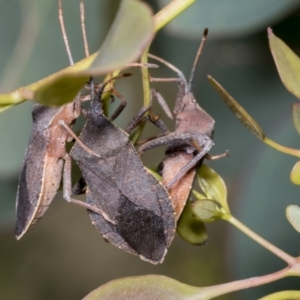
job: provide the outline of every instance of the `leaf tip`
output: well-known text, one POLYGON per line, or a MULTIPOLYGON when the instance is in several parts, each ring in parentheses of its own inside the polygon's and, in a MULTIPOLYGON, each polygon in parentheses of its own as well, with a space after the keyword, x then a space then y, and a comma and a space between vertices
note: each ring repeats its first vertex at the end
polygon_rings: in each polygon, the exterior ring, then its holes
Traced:
POLYGON ((273 31, 271 27, 268 27, 267 29, 268 37, 270 37, 273 33, 273 31))

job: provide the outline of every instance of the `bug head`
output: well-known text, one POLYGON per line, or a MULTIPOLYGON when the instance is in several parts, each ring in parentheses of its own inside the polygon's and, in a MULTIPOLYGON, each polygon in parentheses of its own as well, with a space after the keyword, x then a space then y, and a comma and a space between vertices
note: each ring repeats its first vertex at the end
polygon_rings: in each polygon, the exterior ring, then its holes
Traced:
POLYGON ((110 78, 101 84, 100 87, 95 89, 94 83, 92 77, 89 82, 90 86, 91 93, 90 97, 91 101, 91 110, 94 112, 99 113, 103 113, 102 106, 103 99, 102 98, 104 92, 106 92, 105 89, 109 84, 113 83, 116 79, 127 77, 133 75, 130 73, 123 73, 116 76, 110 78))

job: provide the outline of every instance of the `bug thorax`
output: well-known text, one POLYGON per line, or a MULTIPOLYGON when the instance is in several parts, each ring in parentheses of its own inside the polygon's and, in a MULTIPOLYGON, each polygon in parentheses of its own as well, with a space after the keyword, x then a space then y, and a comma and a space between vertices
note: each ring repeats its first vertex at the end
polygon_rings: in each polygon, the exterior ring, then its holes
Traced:
POLYGON ((192 92, 188 92, 182 99, 181 108, 178 113, 176 117, 176 132, 191 132, 193 131, 202 133, 211 137, 213 133, 214 129, 214 123, 215 123, 214 119, 201 108, 198 104, 192 92))

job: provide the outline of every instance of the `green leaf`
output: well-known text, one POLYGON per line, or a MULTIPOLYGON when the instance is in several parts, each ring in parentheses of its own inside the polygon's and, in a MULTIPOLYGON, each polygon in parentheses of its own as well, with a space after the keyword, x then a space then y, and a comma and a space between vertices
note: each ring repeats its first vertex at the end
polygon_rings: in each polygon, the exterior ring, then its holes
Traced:
POLYGON ((186 241, 194 245, 204 245, 208 239, 206 231, 205 226, 202 222, 195 218, 192 208, 191 201, 187 201, 187 202, 181 215, 177 223, 177 233, 186 241))
POLYGON ((300 291, 294 290, 290 290, 288 291, 284 291, 278 292, 271 294, 259 299, 260 300, 299 300, 300 298, 300 291))
POLYGON ((87 64, 85 69, 77 70, 76 69, 72 72, 67 72, 56 78, 47 85, 44 85, 35 92, 34 100, 40 103, 55 105, 61 105, 66 103, 72 101, 87 80, 89 76, 103 75, 128 66, 131 63, 138 59, 143 50, 152 40, 154 33, 154 27, 152 13, 148 6, 140 1, 132 0, 123 0, 113 23, 108 34, 99 51, 95 54, 95 58, 87 64))
POLYGON ((296 185, 300 185, 300 161, 298 161, 294 166, 290 174, 290 180, 296 185))
POLYGON ((148 6, 140 1, 132 0, 123 0, 113 24, 101 48, 101 51, 90 56, 73 65, 32 84, 8 94, 0 94, 0 105, 9 105, 22 102, 26 100, 33 100, 41 104, 57 106, 67 103, 73 100, 90 76, 103 75, 122 68, 126 67, 131 63, 137 60, 143 50, 152 40, 154 33, 154 27, 152 13, 148 6))
POLYGON ((294 228, 296 231, 300 232, 300 207, 296 205, 289 205, 286 209, 286 215, 288 220, 294 228))
POLYGON ((233 112, 240 122, 251 132, 257 137, 262 140, 265 138, 265 134, 261 128, 253 118, 245 111, 243 107, 239 105, 237 101, 222 87, 214 78, 209 75, 208 74, 208 79, 211 84, 219 94, 224 101, 232 112, 233 112))
POLYGON ((300 103, 294 103, 292 107, 292 116, 294 125, 298 133, 300 134, 300 103))
POLYGON ((42 85, 41 87, 37 89, 33 95, 33 99, 37 102, 45 105, 58 106, 65 104, 73 100, 87 81, 89 76, 77 76, 73 78, 69 76, 63 76, 55 79, 52 83, 42 85))
POLYGON ((199 200, 195 201, 192 205, 192 208, 193 212, 198 219, 204 222, 212 222, 214 221, 222 218, 223 214, 217 201, 206 199, 204 200, 199 200))
POLYGON ((154 35, 154 24, 151 10, 148 5, 140 1, 132 0, 123 0, 113 24, 104 42, 101 47, 99 52, 95 59, 87 71, 89 73, 96 74, 100 71, 106 73, 122 68, 130 63, 135 61, 138 59, 145 47, 149 45, 154 35))
POLYGON ((99 287, 82 299, 85 300, 122 300, 126 299, 135 300, 163 300, 167 299, 178 300, 201 299, 194 296, 201 294, 201 288, 190 286, 179 282, 173 279, 159 275, 147 275, 145 276, 128 277, 111 281, 99 287))
POLYGON ((0 113, 14 106, 13 104, 8 104, 6 105, 0 105, 0 113))
POLYGON ((215 171, 204 164, 203 163, 199 170, 197 176, 197 180, 202 190, 205 194, 205 198, 206 198, 217 201, 229 214, 229 208, 227 202, 227 189, 225 184, 221 176, 215 172, 215 171))
MULTIPOLYGON (((94 54, 60 71, 50 75, 40 80, 25 87, 21 87, 18 89, 10 93, 0 94, 0 107, 4 107, 3 111, 4 110, 15 105, 15 104, 19 104, 27 100, 35 100, 40 103, 45 104, 51 105, 51 101, 53 98, 53 105, 55 105, 59 102, 65 103, 64 93, 64 89, 61 89, 62 85, 60 82, 61 81, 65 82, 66 79, 72 80, 76 77, 87 78, 87 75, 79 75, 82 70, 87 69, 97 54, 94 54), (49 99, 48 98, 44 99, 45 93, 50 93, 56 97, 49 99), (62 100, 57 100, 57 98, 62 98, 62 100)), ((76 89, 80 90, 82 86, 81 80, 80 85, 76 85, 76 89)), ((73 90, 71 97, 74 93, 73 90)), ((72 97, 70 101, 73 99, 72 97)), ((0 113, 2 110, 0 109, 0 113)))
POLYGON ((280 77, 287 90, 293 94, 300 100, 300 59, 282 40, 278 39, 269 27, 268 29, 269 45, 280 77))
MULTIPOLYGON (((299 2, 294 0, 255 0, 247 1, 223 0, 218 2, 203 0, 197 0, 193 6, 173 21, 165 28, 174 34, 197 39, 201 36, 204 28, 209 28, 211 34, 218 38, 238 35, 244 37, 248 34, 255 33, 271 24, 276 23, 276 20, 281 20, 291 12, 295 11, 299 6, 299 2)), ((160 8, 170 2, 169 0, 158 0, 160 8)))

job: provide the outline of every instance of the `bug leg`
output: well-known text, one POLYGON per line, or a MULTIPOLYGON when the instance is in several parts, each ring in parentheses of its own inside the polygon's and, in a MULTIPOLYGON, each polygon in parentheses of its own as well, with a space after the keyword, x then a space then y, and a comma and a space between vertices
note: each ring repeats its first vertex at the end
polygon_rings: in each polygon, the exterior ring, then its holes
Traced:
POLYGON ((150 110, 151 106, 149 105, 150 106, 142 107, 137 114, 130 122, 127 126, 125 130, 125 132, 129 133, 133 131, 140 123, 148 120, 149 121, 152 123, 162 131, 164 135, 171 133, 169 131, 162 120, 150 110), (148 115, 144 117, 144 114, 149 111, 149 113, 148 115))
POLYGON ((94 156, 101 158, 98 154, 94 152, 85 145, 77 136, 70 128, 68 125, 67 126, 63 120, 60 120, 59 123, 70 135, 71 136, 73 137, 84 150, 94 156))
POLYGON ((212 139, 211 142, 207 142, 203 147, 201 151, 191 160, 177 173, 174 177, 166 186, 167 189, 169 189, 175 184, 180 181, 185 174, 191 169, 196 166, 196 165, 205 155, 212 147, 213 145, 212 139))
POLYGON ((117 90, 113 88, 111 92, 112 94, 113 95, 117 97, 121 100, 121 102, 117 108, 111 116, 110 119, 110 121, 112 121, 116 119, 124 109, 127 103, 124 97, 124 96, 121 95, 117 90))
POLYGON ((75 204, 87 209, 95 212, 101 215, 107 221, 113 224, 117 224, 112 220, 111 220, 107 214, 102 210, 79 200, 71 198, 72 193, 71 184, 71 159, 70 157, 67 153, 63 158, 65 162, 64 164, 63 173, 63 197, 67 202, 75 204))
POLYGON ((144 117, 144 114, 150 110, 151 106, 149 105, 150 106, 143 107, 139 110, 137 114, 130 122, 127 126, 125 130, 125 132, 129 133, 135 128, 143 121, 147 119, 147 117, 144 117))
POLYGON ((208 154, 205 155, 205 158, 209 160, 216 160, 222 158, 231 156, 230 155, 228 149, 226 152, 221 154, 212 156, 208 154))
POLYGON ((152 99, 154 96, 157 100, 157 101, 164 111, 167 116, 171 119, 173 120, 174 119, 170 109, 168 105, 163 97, 157 90, 153 88, 151 91, 152 99))
POLYGON ((194 140, 193 135, 189 133, 179 133, 173 132, 164 136, 156 138, 144 144, 140 147, 138 152, 141 155, 146 151, 153 148, 160 146, 167 145, 171 145, 175 148, 185 144, 189 144, 193 142, 194 140))

